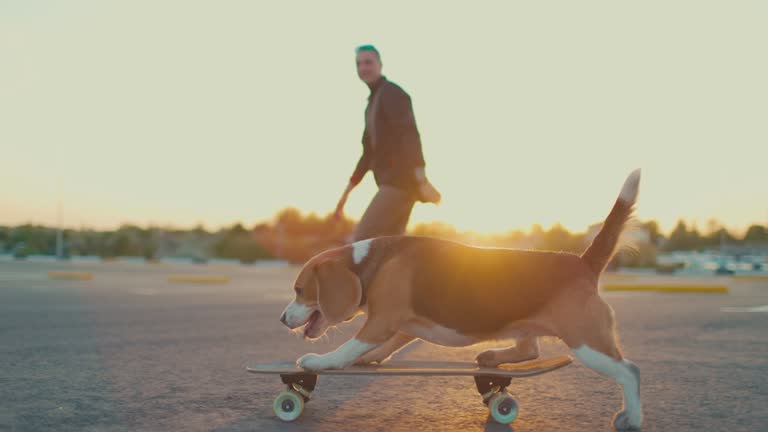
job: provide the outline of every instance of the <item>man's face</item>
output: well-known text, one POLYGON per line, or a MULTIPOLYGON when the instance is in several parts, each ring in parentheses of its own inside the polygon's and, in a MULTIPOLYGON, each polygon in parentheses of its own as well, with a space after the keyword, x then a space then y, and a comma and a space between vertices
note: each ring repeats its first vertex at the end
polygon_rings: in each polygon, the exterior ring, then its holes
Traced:
POLYGON ((381 76, 381 71, 382 65, 376 53, 372 51, 359 51, 356 56, 357 70, 359 78, 364 82, 368 84, 374 84, 381 76))

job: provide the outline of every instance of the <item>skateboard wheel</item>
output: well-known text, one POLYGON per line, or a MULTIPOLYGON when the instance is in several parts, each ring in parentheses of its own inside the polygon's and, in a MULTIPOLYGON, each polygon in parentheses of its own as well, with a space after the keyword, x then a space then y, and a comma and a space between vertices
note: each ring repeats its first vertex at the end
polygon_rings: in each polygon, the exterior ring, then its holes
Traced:
POLYGON ((508 424, 515 420, 518 414, 519 407, 515 400, 508 394, 504 392, 500 392, 490 398, 488 405, 491 415, 496 422, 503 424, 508 424))
POLYGON ((284 421, 288 422, 296 420, 301 414, 304 408, 304 398, 299 394, 294 391, 284 391, 277 396, 273 404, 273 409, 278 418, 284 421))

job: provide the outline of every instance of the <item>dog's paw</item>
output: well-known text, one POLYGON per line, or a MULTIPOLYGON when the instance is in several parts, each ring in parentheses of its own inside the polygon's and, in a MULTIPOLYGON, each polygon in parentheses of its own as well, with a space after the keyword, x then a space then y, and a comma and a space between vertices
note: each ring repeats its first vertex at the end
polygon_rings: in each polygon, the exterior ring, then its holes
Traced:
POLYGON ((354 362, 355 365, 362 365, 381 364, 388 360, 390 356, 384 356, 385 353, 377 352, 377 350, 373 350, 363 355, 354 362))
POLYGON ((322 355, 312 354, 306 354, 298 359, 296 363, 299 367, 310 370, 322 370, 330 368, 322 355))
POLYGON ((364 355, 363 356, 357 359, 354 363, 356 365, 365 365, 380 364, 382 360, 376 356, 364 355))
POLYGON ((380 364, 380 360, 371 359, 359 358, 361 359, 356 360, 354 364, 355 365, 373 365, 380 364))
POLYGON ((614 417, 613 422, 614 427, 618 431, 629 431, 640 430, 642 420, 640 416, 636 416, 630 415, 627 410, 618 412, 614 417))
POLYGON ((538 358, 538 351, 526 351, 522 352, 516 348, 509 348, 505 349, 491 349, 484 351, 477 355, 476 361, 480 367, 496 367, 501 364, 512 363, 518 363, 531 360, 538 358))
POLYGON ((364 355, 355 361, 354 365, 380 365, 387 361, 390 357, 381 358, 381 356, 370 356, 364 355))
POLYGON ((477 355, 475 359, 478 365, 482 367, 496 367, 500 363, 496 359, 496 355, 495 351, 491 350, 486 350, 477 355))

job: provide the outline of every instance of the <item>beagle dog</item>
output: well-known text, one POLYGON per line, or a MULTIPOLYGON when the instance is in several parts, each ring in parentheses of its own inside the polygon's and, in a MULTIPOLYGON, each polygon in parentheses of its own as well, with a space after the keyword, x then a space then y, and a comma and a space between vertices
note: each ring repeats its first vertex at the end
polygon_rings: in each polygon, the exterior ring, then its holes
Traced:
POLYGON ((334 351, 323 355, 308 354, 298 359, 297 365, 308 370, 340 369, 355 364, 381 363, 412 341, 419 339, 444 346, 461 347, 491 340, 516 339, 515 346, 481 352, 475 360, 483 367, 534 359, 539 356, 538 336, 556 336, 563 340, 581 362, 598 373, 615 380, 623 387, 624 408, 613 418, 616 429, 634 429, 642 426, 639 368, 622 356, 617 339, 613 309, 598 295, 598 278, 615 252, 620 235, 632 214, 638 193, 640 169, 630 174, 599 233, 581 256, 569 253, 474 247, 435 238, 404 236, 381 237, 362 241, 324 252, 310 259, 301 270, 294 284, 295 298, 286 308, 280 319, 288 327, 294 330, 304 325, 303 334, 306 339, 318 339, 330 327, 364 313, 368 317, 357 334, 334 351))

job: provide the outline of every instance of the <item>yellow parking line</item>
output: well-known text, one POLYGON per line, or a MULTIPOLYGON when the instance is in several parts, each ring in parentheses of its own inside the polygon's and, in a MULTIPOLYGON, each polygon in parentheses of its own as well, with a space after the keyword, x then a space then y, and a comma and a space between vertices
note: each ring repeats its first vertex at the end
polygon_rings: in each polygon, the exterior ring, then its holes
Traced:
POLYGON ((619 279, 635 279, 639 276, 637 274, 617 273, 604 273, 603 276, 605 277, 619 279))
POLYGON ((89 272, 83 272, 61 271, 49 271, 47 276, 51 279, 77 280, 90 280, 93 278, 93 274, 89 272))
POLYGON ((168 281, 171 282, 197 283, 218 284, 230 283, 230 278, 225 276, 216 276, 194 275, 172 275, 168 277, 168 281))
POLYGON ((602 287, 602 291, 638 291, 661 292, 672 292, 695 293, 728 293, 729 291, 728 287, 721 285, 656 285, 652 284, 644 285, 618 285, 610 284, 602 287))
POLYGON ((735 275, 730 277, 734 278, 732 279, 743 281, 760 281, 764 280, 768 281, 768 275, 735 275))

